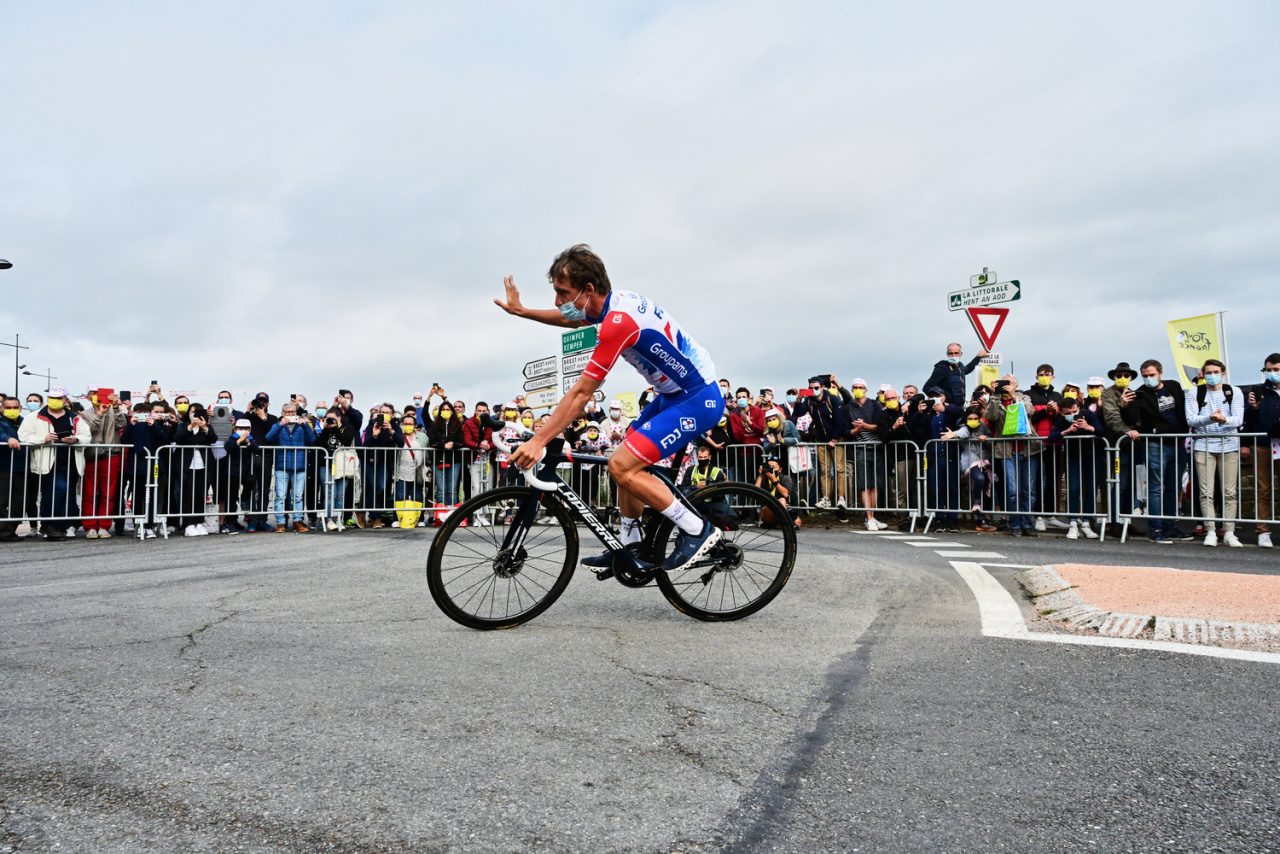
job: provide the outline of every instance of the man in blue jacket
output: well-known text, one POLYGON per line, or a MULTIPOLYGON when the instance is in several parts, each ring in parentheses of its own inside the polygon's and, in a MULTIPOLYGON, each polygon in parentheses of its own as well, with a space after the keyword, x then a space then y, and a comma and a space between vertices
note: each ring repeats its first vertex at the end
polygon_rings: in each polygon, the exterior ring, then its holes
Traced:
POLYGON ((296 404, 289 402, 282 407, 280 420, 267 431, 264 444, 280 448, 273 452, 274 462, 274 507, 276 522, 275 533, 286 533, 285 500, 289 495, 290 520, 295 531, 302 534, 310 530, 302 519, 309 448, 316 443, 316 434, 306 419, 299 417, 296 404))
POLYGON ((797 419, 806 414, 811 417, 811 425, 807 433, 807 440, 816 444, 820 489, 820 497, 815 506, 822 509, 830 509, 832 492, 836 492, 836 506, 847 507, 846 460, 845 446, 841 444, 848 438, 849 428, 843 399, 830 392, 822 375, 809 378, 810 396, 801 400, 797 407, 797 419), (834 473, 835 489, 831 488, 834 473))
POLYGON ((947 401, 957 405, 968 399, 966 391, 966 376, 974 370, 981 360, 989 354, 985 349, 980 349, 977 355, 967 363, 963 363, 962 356, 963 350, 961 344, 952 342, 947 345, 946 358, 936 363, 929 378, 921 387, 927 391, 936 387, 945 394, 947 401))

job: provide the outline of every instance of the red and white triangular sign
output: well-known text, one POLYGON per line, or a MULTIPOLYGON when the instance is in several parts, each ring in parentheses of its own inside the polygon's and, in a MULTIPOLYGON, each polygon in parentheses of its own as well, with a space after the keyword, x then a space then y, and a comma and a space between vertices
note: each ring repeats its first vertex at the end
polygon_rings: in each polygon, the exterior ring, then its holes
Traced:
POLYGON ((1009 313, 1009 308, 993 307, 970 307, 965 310, 972 326, 984 349, 991 351, 1009 313), (993 321, 988 332, 988 324, 993 321))

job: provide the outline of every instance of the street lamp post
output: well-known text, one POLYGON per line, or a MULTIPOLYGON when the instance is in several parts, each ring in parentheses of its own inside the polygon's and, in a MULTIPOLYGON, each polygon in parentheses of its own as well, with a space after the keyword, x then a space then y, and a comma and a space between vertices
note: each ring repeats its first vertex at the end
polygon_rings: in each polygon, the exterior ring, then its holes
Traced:
POLYGON ((30 376, 40 376, 46 378, 46 386, 44 390, 46 396, 49 392, 51 387, 51 383, 53 379, 57 379, 57 377, 51 374, 51 367, 44 372, 33 372, 28 370, 21 372, 25 375, 30 376))
POLYGON ((15 334, 15 343, 0 342, 0 346, 6 346, 14 348, 15 362, 15 372, 14 395, 20 397, 19 382, 19 371, 23 366, 19 365, 20 350, 29 349, 28 346, 20 344, 20 334, 15 334))

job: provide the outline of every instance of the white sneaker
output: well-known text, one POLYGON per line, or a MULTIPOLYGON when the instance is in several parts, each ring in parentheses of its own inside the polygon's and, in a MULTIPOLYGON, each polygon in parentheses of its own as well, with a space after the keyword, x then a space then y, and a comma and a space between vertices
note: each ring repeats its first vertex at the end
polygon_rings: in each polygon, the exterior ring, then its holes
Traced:
POLYGON ((838 497, 836 503, 836 507, 842 509, 847 509, 847 502, 846 498, 842 497, 838 497))
POLYGON ((877 531, 881 530, 880 524, 874 519, 867 519, 865 522, 865 526, 866 530, 871 531, 877 531))
POLYGON ((1036 517, 1034 520, 1034 530, 1038 532, 1046 532, 1046 526, 1045 521, 1043 517, 1036 517))
POLYGON ((885 523, 881 522, 878 520, 873 519, 876 525, 878 530, 886 530, 889 526, 885 523))
POLYGON ((124 531, 128 533, 132 533, 136 531, 136 525, 132 518, 126 518, 124 525, 124 531))
POLYGON ((819 509, 831 509, 832 506, 830 501, 826 496, 819 498, 815 505, 819 509))
POLYGON ((197 523, 195 526, 197 536, 206 536, 210 533, 204 524, 197 523))
POLYGON ((195 525, 187 525, 184 530, 184 536, 191 537, 199 536, 197 535, 195 525))
POLYGON ((1145 510, 1144 505, 1136 505, 1133 509, 1132 516, 1141 516, 1145 515, 1145 510))
POLYGON ((1066 535, 1066 539, 1075 540, 1080 538, 1080 531, 1077 523, 1073 521, 1069 524, 1066 535))
POLYGON ((1224 533, 1223 542, 1226 546, 1234 548, 1239 548, 1243 547, 1243 543, 1238 539, 1233 531, 1224 533))
POLYGON ((1273 548, 1270 532, 1261 532, 1258 536, 1257 546, 1261 548, 1273 548))
POLYGON ((482 514, 480 514, 475 517, 475 524, 480 527, 488 527, 492 524, 488 517, 482 514))
POLYGON ((28 537, 33 533, 31 524, 25 521, 18 525, 15 531, 16 535, 23 538, 28 537))
POLYGON ((113 536, 110 530, 104 529, 98 531, 98 539, 108 539, 113 536))
POLYGON ((391 525, 392 529, 401 527, 400 526, 400 522, 398 521, 393 521, 391 525))
POLYGON ((1069 525, 1055 517, 1050 517, 1047 521, 1047 526, 1056 529, 1067 529, 1076 525, 1074 522, 1069 525))
POLYGON ((1088 539, 1097 539, 1098 535, 1091 527, 1087 521, 1080 523, 1079 531, 1088 539))
POLYGON ((154 530, 145 528, 142 531, 142 539, 153 539, 157 536, 154 530))
POLYGON ((334 519, 331 518, 326 521, 325 525, 325 529, 330 532, 335 532, 339 530, 339 527, 337 523, 334 519))
POLYGON ((86 539, 97 539, 99 535, 97 529, 91 529, 86 532, 86 539))
POLYGON ((75 538, 77 534, 77 528, 73 526, 67 528, 66 533, 67 538, 75 538))
POLYGON ((1202 544, 1209 547, 1216 547, 1218 544, 1217 532, 1211 528, 1207 531, 1202 544))

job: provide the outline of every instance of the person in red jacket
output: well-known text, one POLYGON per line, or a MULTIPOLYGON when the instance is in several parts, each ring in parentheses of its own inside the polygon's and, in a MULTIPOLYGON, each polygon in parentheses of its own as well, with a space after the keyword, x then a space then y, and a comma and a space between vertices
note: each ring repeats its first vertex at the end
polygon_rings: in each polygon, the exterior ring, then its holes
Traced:
POLYGON ((470 452, 471 459, 468 464, 469 495, 474 496, 490 489, 493 484, 493 464, 492 427, 488 425, 489 417, 489 408, 486 402, 478 401, 475 406, 473 416, 465 420, 463 427, 463 443, 470 452))
POLYGON ((733 480, 747 480, 754 477, 756 470, 763 459, 760 449, 765 432, 765 418, 763 409, 752 404, 750 392, 746 387, 740 387, 736 390, 733 408, 727 413, 728 425, 733 445, 754 446, 754 447, 734 449, 729 456, 729 477, 733 480))

